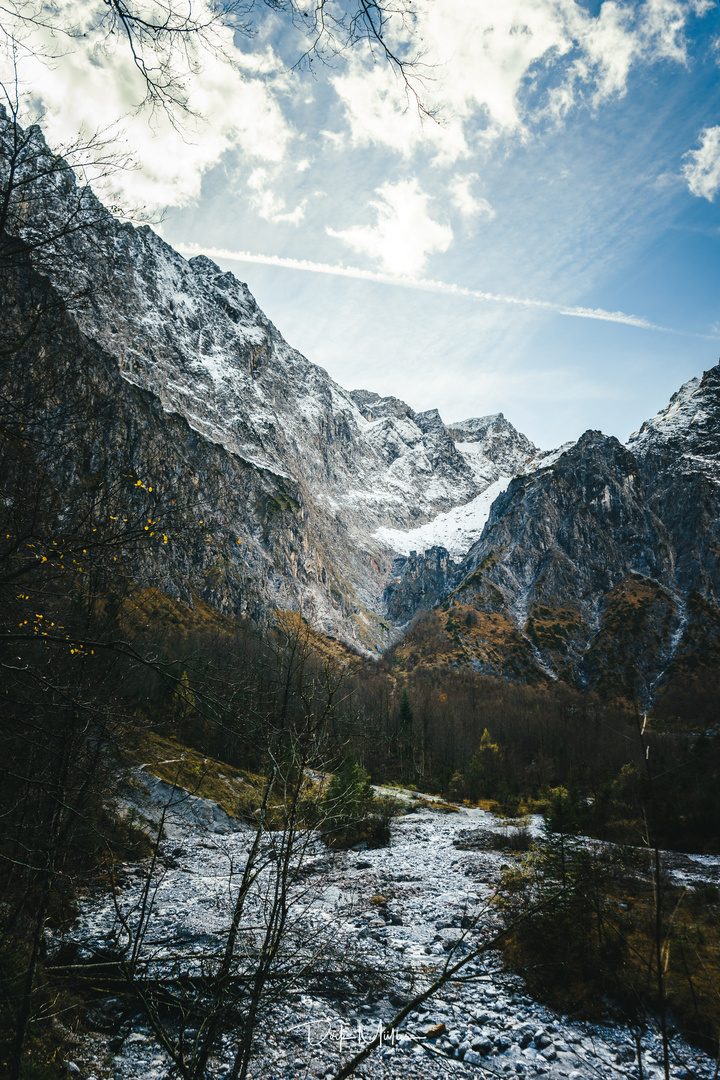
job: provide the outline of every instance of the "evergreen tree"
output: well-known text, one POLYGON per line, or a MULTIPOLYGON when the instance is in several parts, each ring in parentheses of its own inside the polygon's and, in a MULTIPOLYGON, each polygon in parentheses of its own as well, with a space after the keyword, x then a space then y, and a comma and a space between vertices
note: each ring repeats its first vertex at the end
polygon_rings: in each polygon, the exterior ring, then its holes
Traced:
POLYGON ((325 828, 334 831, 357 827, 367 813, 373 801, 373 792, 369 777, 360 766, 353 754, 349 753, 345 757, 340 767, 328 786, 323 801, 323 810, 325 814, 325 828))
POLYGON ((412 773, 413 746, 413 729, 414 713, 407 693, 407 689, 403 689, 400 701, 398 720, 398 748, 400 776, 406 778, 412 773))
POLYGON ((403 689, 400 701, 399 712, 399 724, 401 733, 403 736, 411 732, 414 719, 414 713, 407 693, 407 689, 403 689))

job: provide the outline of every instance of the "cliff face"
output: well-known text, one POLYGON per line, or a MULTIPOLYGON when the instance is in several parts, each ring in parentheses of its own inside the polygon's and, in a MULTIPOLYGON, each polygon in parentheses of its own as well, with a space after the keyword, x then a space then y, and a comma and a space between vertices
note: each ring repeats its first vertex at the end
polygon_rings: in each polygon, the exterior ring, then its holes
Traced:
POLYGON ((703 475, 711 479, 720 479, 720 444, 718 440, 720 429, 720 364, 705 373, 687 382, 672 396, 668 405, 651 419, 643 423, 639 431, 630 436, 628 446, 639 456, 645 458, 655 452, 685 471, 703 475))
MULTIPOLYGON (((38 129, 23 134, 25 149, 18 173, 36 197, 25 201, 17 220, 17 234, 28 245, 34 269, 47 278, 85 341, 104 355, 123 384, 151 394, 165 439, 181 420, 198 448, 207 447, 208 462, 224 451, 229 487, 216 493, 230 535, 245 535, 243 553, 246 569, 234 568, 237 552, 218 551, 219 560, 229 560, 226 574, 218 568, 214 593, 221 592, 226 609, 243 608, 248 589, 258 604, 299 607, 318 628, 374 652, 396 636, 395 618, 385 605, 384 588, 396 561, 396 548, 383 537, 382 529, 408 530, 473 499, 489 486, 484 471, 470 466, 436 411, 416 413, 405 403, 360 391, 350 394, 288 344, 257 306, 246 286, 202 256, 187 262, 152 231, 117 221, 47 148, 38 129), (250 481, 236 487, 235 471, 256 479, 265 494, 239 497, 250 481), (246 583, 239 592, 238 573, 246 583)), ((5 162, 12 156, 12 125, 0 120, 5 162)), ((122 433, 128 397, 124 387, 118 390, 117 433, 122 433)), ((192 573, 183 559, 176 587, 192 573)), ((496 477, 500 465, 487 459, 489 474, 496 477)))
MULTIPOLYGON (((176 499, 162 547, 150 546, 135 570, 142 579, 187 599, 195 592, 224 612, 260 615, 269 608, 298 608, 315 627, 373 654, 401 639, 407 662, 468 664, 480 671, 527 681, 563 679, 610 694, 635 694, 643 705, 680 681, 720 672, 719 562, 720 366, 683 386, 664 409, 632 436, 627 446, 592 430, 558 451, 541 453, 500 414, 445 425, 436 410, 417 413, 405 402, 363 390, 347 391, 285 342, 242 283, 202 256, 187 262, 147 227, 136 229, 115 219, 47 148, 38 129, 24 133, 8 227, 21 257, 3 285, 6 333, 19 338, 23 319, 45 322, 44 337, 31 334, 16 357, 7 392, 36 395, 38 411, 64 436, 65 456, 46 465, 58 488, 82 476, 133 475, 176 499), (69 436, 73 398, 46 392, 49 355, 63 380, 96 402, 69 436), (418 614, 430 611, 432 632, 418 623, 418 614), (32 309, 34 294, 53 298, 32 309), (176 529, 177 504, 188 508, 176 529)), ((6 170, 13 153, 12 126, 0 116, 0 143, 6 170)))
MULTIPOLYGON (((4 421, 20 415, 28 462, 17 453, 17 441, 0 447, 3 497, 15 500, 24 526, 17 532, 37 556, 53 553, 54 537, 95 532, 87 522, 103 526, 103 545, 135 579, 191 603, 197 593, 219 610, 258 618, 269 602, 281 607, 296 605, 300 592, 333 570, 324 563, 321 542, 305 513, 300 490, 286 476, 253 466, 197 433, 182 416, 166 412, 155 395, 128 382, 120 374, 114 357, 83 335, 48 281, 27 266, 2 273, 3 297, 0 322, 3 343, 16 343, 11 355, 2 355, 2 409, 4 421), (292 568, 294 577, 280 572, 279 566, 292 568), (109 542, 108 530, 118 538, 109 542)), ((83 561, 75 550, 75 566, 83 561)))
POLYGON ((501 413, 485 417, 470 419, 451 426, 450 433, 459 451, 476 474, 482 475, 492 482, 502 477, 522 472, 539 452, 527 437, 518 432, 501 413))
POLYGON ((720 449, 720 365, 682 388, 667 407, 630 439, 628 447, 598 432, 587 432, 569 449, 536 462, 494 501, 485 530, 457 569, 444 608, 462 613, 469 609, 484 617, 501 617, 521 635, 530 651, 535 667, 520 673, 506 655, 488 655, 490 639, 498 630, 488 623, 484 652, 478 648, 478 625, 459 630, 471 664, 479 670, 529 679, 560 678, 609 694, 635 695, 644 707, 676 680, 702 668, 713 680, 717 676, 720 579, 718 453, 720 449))

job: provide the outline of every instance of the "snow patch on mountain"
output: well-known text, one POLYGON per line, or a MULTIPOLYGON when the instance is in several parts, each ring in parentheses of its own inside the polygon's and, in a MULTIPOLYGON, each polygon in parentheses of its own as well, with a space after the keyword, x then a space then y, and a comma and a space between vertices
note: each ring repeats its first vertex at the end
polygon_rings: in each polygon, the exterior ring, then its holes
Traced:
POLYGON ((667 406, 659 411, 655 416, 644 422, 639 430, 631 434, 627 444, 630 449, 636 449, 638 444, 647 440, 654 434, 658 434, 665 438, 680 434, 684 431, 695 421, 704 417, 697 414, 703 414, 704 396, 701 390, 701 377, 696 377, 683 384, 671 398, 667 406))
POLYGON ((576 445, 576 441, 568 441, 556 449, 548 451, 540 451, 523 467, 522 472, 526 474, 532 473, 542 469, 548 468, 554 465, 564 453, 571 449, 576 445))
POLYGON ((526 463, 539 453, 537 447, 524 435, 516 430, 501 412, 453 423, 447 426, 457 449, 461 453, 480 482, 487 483, 495 480, 501 475, 516 474, 522 471, 526 463))
POLYGON ((482 492, 468 503, 436 516, 433 520, 415 529, 401 530, 382 527, 375 532, 376 539, 387 544, 400 554, 407 556, 413 551, 424 551, 434 547, 444 547, 452 557, 463 556, 479 538, 489 517, 491 506, 499 494, 506 490, 512 477, 502 476, 491 484, 482 492))
POLYGON ((715 483, 720 483, 720 445, 717 440, 720 427, 720 365, 716 365, 700 377, 689 380, 672 396, 668 404, 630 436, 627 445, 634 454, 644 456, 653 451, 674 455, 677 467, 684 471, 703 474, 715 483))
POLYGON ((498 467, 490 461, 480 443, 474 443, 456 442, 456 447, 470 468, 476 481, 481 484, 489 484, 495 482, 498 477, 498 467))

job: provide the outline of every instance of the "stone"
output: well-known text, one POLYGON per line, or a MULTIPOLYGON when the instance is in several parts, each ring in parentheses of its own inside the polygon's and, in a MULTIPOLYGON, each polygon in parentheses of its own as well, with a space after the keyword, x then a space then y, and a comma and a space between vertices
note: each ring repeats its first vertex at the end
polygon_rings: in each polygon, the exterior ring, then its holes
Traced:
POLYGON ((491 1038, 484 1036, 472 1040, 472 1049, 483 1056, 487 1056, 492 1050, 493 1044, 491 1038))
POLYGON ((493 1019, 494 1019, 494 1014, 487 1012, 478 1012, 473 1014, 473 1020, 477 1025, 482 1027, 493 1019))

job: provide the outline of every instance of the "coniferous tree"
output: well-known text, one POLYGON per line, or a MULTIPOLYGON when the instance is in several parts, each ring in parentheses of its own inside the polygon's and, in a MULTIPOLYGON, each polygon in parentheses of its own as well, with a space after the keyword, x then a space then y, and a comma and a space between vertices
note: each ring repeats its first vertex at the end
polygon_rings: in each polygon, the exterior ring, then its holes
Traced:
POLYGON ((400 773, 403 778, 408 778, 409 773, 412 766, 413 748, 413 733, 414 713, 405 687, 400 700, 398 719, 398 746, 400 773))

